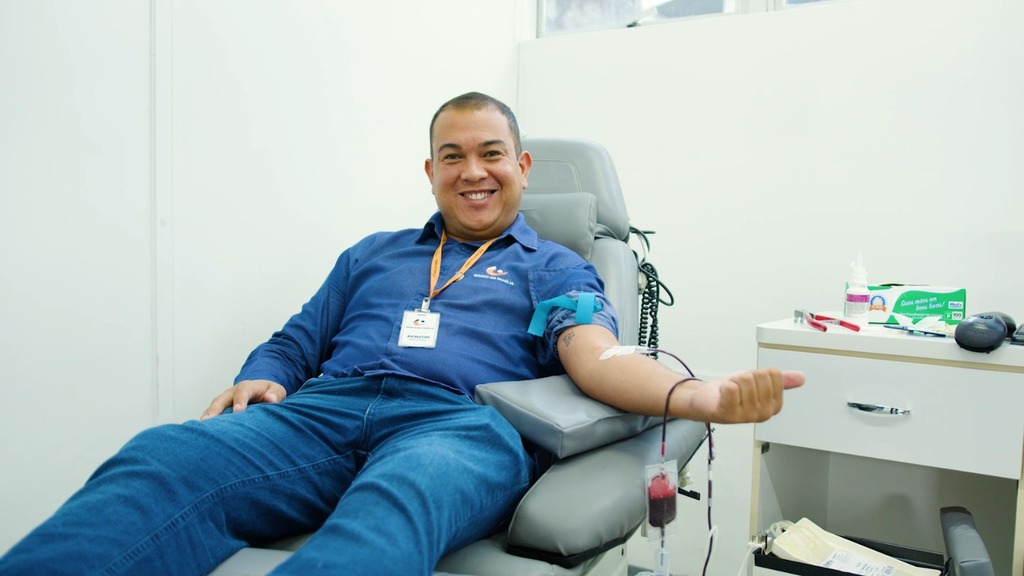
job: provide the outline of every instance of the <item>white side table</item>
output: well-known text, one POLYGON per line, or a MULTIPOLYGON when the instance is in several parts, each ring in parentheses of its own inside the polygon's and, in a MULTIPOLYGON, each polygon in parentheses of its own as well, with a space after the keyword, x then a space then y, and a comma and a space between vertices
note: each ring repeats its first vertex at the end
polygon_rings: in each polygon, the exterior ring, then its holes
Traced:
POLYGON ((780 519, 795 521, 805 516, 829 531, 941 551, 943 547, 938 517, 940 506, 959 505, 971 509, 998 573, 1024 576, 1024 346, 1005 345, 988 355, 961 350, 951 338, 922 337, 873 325, 855 333, 835 326, 824 333, 785 319, 757 326, 758 365, 801 370, 808 376, 807 386, 787 394, 782 414, 754 428, 751 534, 780 519))

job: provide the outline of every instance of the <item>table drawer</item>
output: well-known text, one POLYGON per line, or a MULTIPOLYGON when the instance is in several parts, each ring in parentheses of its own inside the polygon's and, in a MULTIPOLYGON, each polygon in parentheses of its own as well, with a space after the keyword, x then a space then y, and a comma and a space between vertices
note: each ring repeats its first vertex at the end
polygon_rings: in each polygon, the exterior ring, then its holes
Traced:
POLYGON ((762 347, 758 351, 758 365, 805 371, 808 381, 803 388, 787 393, 783 411, 773 419, 755 426, 756 440, 886 460, 1016 479, 1020 478, 1024 427, 1024 413, 1020 401, 1024 394, 1024 374, 867 357, 839 355, 762 347), (849 406, 849 402, 910 411, 904 414, 869 412, 849 406))

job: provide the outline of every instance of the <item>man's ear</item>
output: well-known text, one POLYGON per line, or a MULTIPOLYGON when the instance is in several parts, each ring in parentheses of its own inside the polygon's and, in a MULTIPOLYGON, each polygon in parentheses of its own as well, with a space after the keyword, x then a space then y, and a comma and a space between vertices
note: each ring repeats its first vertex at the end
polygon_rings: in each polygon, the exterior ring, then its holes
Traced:
POLYGON ((433 182, 433 170, 432 159, 428 158, 424 161, 424 169, 426 174, 428 178, 431 183, 433 182))
POLYGON ((522 174, 522 186, 524 190, 528 185, 528 174, 532 166, 532 157, 528 151, 523 151, 520 155, 518 163, 522 174))

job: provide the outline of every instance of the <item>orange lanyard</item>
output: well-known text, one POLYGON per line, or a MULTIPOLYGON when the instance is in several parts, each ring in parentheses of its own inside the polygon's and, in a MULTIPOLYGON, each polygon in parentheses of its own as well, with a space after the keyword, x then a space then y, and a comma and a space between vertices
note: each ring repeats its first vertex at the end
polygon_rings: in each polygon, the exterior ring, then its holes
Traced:
POLYGON ((496 238, 490 240, 481 245, 465 262, 458 271, 440 288, 436 288, 439 279, 442 253, 442 249, 446 242, 447 238, 446 232, 442 229, 441 241, 434 253, 431 265, 430 286, 429 297, 424 300, 423 307, 424 310, 428 309, 429 304, 428 300, 434 298, 455 281, 461 280, 466 272, 475 264, 489 247, 496 239, 496 238))

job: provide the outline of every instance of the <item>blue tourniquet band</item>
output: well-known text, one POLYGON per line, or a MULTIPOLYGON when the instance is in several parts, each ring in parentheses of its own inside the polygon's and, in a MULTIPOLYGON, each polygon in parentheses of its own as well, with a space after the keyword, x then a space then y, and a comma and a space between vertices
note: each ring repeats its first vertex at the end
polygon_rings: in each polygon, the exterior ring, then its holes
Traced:
POLYGON ((580 292, 575 300, 570 296, 564 295, 540 302, 537 306, 530 323, 528 333, 537 336, 542 336, 546 327, 548 315, 553 308, 557 307, 576 311, 575 320, 577 324, 589 324, 593 322, 593 316, 594 312, 601 309, 602 305, 597 299, 595 294, 591 292, 580 292))

